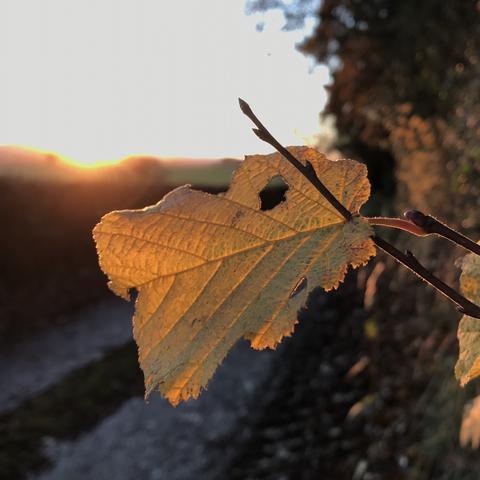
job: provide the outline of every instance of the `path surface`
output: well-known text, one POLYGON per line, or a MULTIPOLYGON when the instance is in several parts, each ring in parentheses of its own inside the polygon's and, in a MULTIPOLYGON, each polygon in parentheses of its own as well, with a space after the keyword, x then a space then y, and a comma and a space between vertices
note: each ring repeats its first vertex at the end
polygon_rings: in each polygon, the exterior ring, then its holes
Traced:
POLYGON ((275 354, 270 351, 257 352, 250 349, 246 342, 241 342, 229 355, 218 371, 207 390, 195 401, 191 401, 174 408, 157 394, 153 394, 149 403, 138 397, 130 399, 114 414, 104 420, 98 427, 72 442, 58 442, 52 439, 45 439, 45 452, 54 465, 51 470, 33 478, 40 480, 108 480, 128 480, 132 479, 153 480, 171 480, 210 479, 223 468, 224 462, 214 447, 227 439, 230 431, 248 415, 253 393, 269 374, 271 362, 275 354))
MULTIPOLYGON (((198 400, 185 403, 175 409, 155 392, 147 404, 142 397, 129 397, 91 430, 70 441, 46 436, 42 438, 43 454, 51 464, 49 469, 29 476, 33 480, 100 480, 158 479, 179 480, 212 478, 225 467, 226 458, 222 458, 227 449, 229 433, 250 415, 253 395, 271 373, 272 362, 279 352, 251 350, 247 341, 242 341, 234 348, 198 400)), ((126 302, 113 298, 96 305, 79 311, 65 325, 53 327, 29 340, 13 346, 0 354, 0 385, 0 413, 22 411, 24 402, 62 383, 66 376, 87 365, 96 363, 115 348, 132 341, 131 325, 132 307, 126 302)), ((56 422, 53 415, 49 422, 56 422)))
POLYGON ((121 345, 132 339, 131 327, 132 305, 119 299, 113 298, 74 313, 66 324, 49 329, 30 339, 0 352, 0 386, 0 412, 13 409, 23 401, 60 380, 65 375, 73 370, 100 358, 107 351, 113 347, 121 345))

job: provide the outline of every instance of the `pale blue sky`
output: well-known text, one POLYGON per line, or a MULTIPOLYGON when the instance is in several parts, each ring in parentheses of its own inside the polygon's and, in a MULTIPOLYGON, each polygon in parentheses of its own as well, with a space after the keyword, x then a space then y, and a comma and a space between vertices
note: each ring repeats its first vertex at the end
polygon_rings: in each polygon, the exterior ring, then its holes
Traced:
POLYGON ((281 32, 282 18, 279 12, 268 14, 266 27, 261 34, 254 28, 262 16, 244 16, 244 0, 193 0, 189 1, 155 0, 0 0, 0 144, 23 145, 55 152, 82 162, 119 159, 132 154, 146 154, 170 157, 241 157, 245 154, 271 151, 270 147, 262 145, 250 131, 250 122, 238 111, 237 96, 246 99, 283 144, 304 144, 303 138, 319 131, 318 114, 324 106, 326 95, 322 86, 329 77, 325 67, 312 67, 312 62, 295 50, 295 43, 303 38, 305 32, 281 32))

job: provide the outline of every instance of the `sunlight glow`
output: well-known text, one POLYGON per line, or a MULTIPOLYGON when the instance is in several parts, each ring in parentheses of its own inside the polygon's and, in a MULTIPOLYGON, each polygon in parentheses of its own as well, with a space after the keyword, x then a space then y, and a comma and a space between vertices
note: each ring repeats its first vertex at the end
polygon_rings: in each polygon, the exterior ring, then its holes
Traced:
POLYGON ((295 43, 302 39, 306 32, 280 32, 283 20, 279 12, 272 12, 266 16, 244 16, 244 0, 216 0, 173 2, 159 2, 155 0, 98 0, 94 2, 66 2, 62 0, 4 0, 0 4, 0 144, 31 145, 40 150, 56 152, 72 164, 95 165, 110 163, 139 153, 164 157, 241 157, 245 154, 270 152, 271 148, 261 143, 251 132, 250 122, 239 111, 237 97, 245 98, 283 144, 297 144, 320 131, 318 115, 326 100, 325 84, 329 79, 326 67, 312 67, 312 62, 295 50, 295 43), (260 34, 254 26, 265 19, 266 27, 260 34))
POLYGON ((88 169, 107 166, 117 164, 122 159, 103 160, 85 159, 84 157, 81 161, 79 160, 75 160, 71 158, 59 155, 59 159, 68 165, 80 168, 88 169))
MULTIPOLYGON (((84 157, 80 160, 68 157, 53 151, 46 150, 42 149, 29 145, 21 145, 22 150, 29 151, 37 155, 46 156, 50 156, 54 157, 67 165, 72 166, 83 169, 88 169, 107 166, 116 164, 123 160, 122 158, 117 158, 106 160, 100 160, 93 157, 89 158, 88 157, 84 157)), ((4 146, 0 146, 0 150, 4 146)))

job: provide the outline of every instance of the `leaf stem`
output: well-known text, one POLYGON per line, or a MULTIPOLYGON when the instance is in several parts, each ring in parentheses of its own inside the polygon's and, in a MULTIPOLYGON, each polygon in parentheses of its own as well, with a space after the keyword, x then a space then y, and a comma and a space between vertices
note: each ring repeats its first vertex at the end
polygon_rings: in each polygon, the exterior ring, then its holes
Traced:
POLYGON ((259 138, 272 146, 290 162, 323 196, 348 222, 352 219, 352 214, 328 189, 318 177, 311 163, 307 161, 306 166, 302 163, 275 139, 272 135, 255 115, 249 105, 243 100, 239 98, 239 104, 242 111, 256 126, 253 131, 259 138))
POLYGON ((407 220, 398 218, 384 217, 363 217, 368 221, 370 225, 374 225, 400 229, 418 236, 426 236, 434 234, 443 237, 467 250, 480 256, 480 245, 469 238, 463 235, 442 223, 430 215, 426 215, 417 210, 407 210, 404 214, 407 220))
POLYGON ((443 282, 424 267, 420 263, 410 251, 403 253, 395 247, 380 237, 375 235, 371 238, 377 246, 391 256, 400 263, 412 271, 424 281, 429 284, 456 304, 459 311, 464 314, 476 318, 480 318, 480 307, 471 302, 443 282))
POLYGON ((429 235, 424 230, 415 224, 407 220, 402 219, 398 218, 384 217, 364 217, 368 222, 371 225, 383 226, 393 228, 400 229, 408 232, 415 235, 420 236, 424 236, 429 235))

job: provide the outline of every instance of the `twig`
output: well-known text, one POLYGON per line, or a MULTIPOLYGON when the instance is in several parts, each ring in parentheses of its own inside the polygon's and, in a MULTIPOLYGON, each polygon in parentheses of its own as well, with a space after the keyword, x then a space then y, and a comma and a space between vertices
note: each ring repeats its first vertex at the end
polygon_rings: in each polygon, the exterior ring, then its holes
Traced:
POLYGON ((423 280, 432 286, 455 303, 457 304, 457 309, 462 313, 471 317, 480 318, 480 307, 471 302, 460 294, 447 285, 425 268, 419 262, 410 251, 403 253, 395 247, 380 237, 375 235, 371 238, 377 246, 412 271, 423 280))
POLYGON ((426 215, 417 210, 409 210, 404 213, 404 215, 408 220, 410 222, 423 230, 427 234, 436 234, 443 237, 473 253, 480 255, 480 245, 476 243, 472 240, 447 226, 430 215, 426 215))
POLYGON ((301 162, 276 140, 255 115, 248 104, 243 100, 239 98, 239 104, 242 111, 258 128, 252 130, 259 138, 272 146, 281 154, 302 174, 307 178, 310 182, 335 209, 349 222, 352 218, 352 214, 329 190, 318 177, 311 163, 307 161, 305 165, 301 162))
MULTIPOLYGON (((471 302, 443 282, 421 265, 410 251, 403 253, 388 242, 376 235, 372 235, 372 240, 377 246, 413 272, 419 277, 455 303, 459 312, 472 317, 480 318, 480 307, 471 302)), ((400 228, 416 235, 422 236, 434 233, 444 236, 454 242, 480 255, 480 246, 457 232, 442 224, 432 217, 423 214, 417 211, 410 211, 405 214, 408 220, 396 219, 382 217, 367 218, 370 224, 389 226, 395 228, 400 228)), ((330 203, 348 222, 353 216, 336 198, 320 180, 310 162, 303 164, 275 139, 255 115, 245 100, 239 99, 241 111, 258 127, 252 130, 260 139, 270 144, 290 162, 330 203)))

